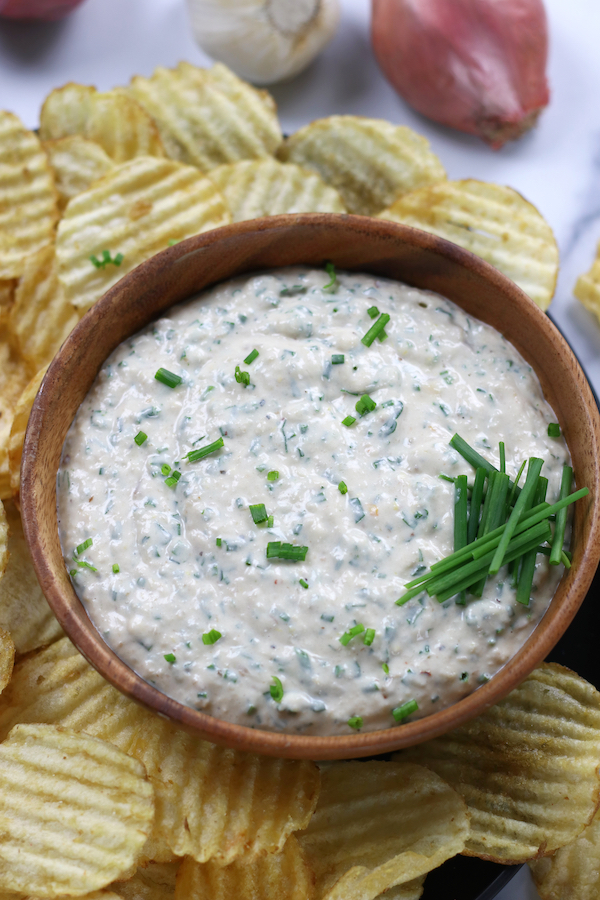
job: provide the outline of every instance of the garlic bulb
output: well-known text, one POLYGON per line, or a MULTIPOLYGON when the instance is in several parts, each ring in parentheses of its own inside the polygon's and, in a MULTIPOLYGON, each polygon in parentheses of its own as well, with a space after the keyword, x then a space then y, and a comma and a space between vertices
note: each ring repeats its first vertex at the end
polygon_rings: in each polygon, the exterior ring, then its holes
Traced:
POLYGON ((293 76, 306 67, 332 38, 338 24, 340 15, 339 0, 187 0, 195 38, 200 47, 213 58, 226 64, 239 75, 257 84, 270 84, 293 76))

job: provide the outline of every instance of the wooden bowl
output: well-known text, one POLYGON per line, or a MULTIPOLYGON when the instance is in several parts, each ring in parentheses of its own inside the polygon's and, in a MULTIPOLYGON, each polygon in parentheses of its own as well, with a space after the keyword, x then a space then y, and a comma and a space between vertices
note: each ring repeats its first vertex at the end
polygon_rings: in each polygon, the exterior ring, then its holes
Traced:
POLYGON ((600 448, 600 420, 594 397, 574 354, 550 320, 518 287, 481 259, 433 235, 379 219, 326 214, 275 216, 232 225, 184 241, 158 254, 124 277, 82 319, 51 364, 33 406, 25 441, 21 480, 21 505, 24 529, 42 590, 66 633, 90 663, 119 691, 203 738, 226 746, 281 757, 324 759, 356 757, 392 751, 436 736, 474 717, 509 693, 547 654, 570 624, 590 585, 600 556, 599 470, 600 448), (390 729, 340 736, 306 736, 262 731, 216 719, 167 697, 137 675, 104 642, 74 591, 64 564, 57 528, 56 475, 67 430, 104 360, 120 343, 176 304, 214 283, 254 270, 298 264, 321 266, 329 260, 341 269, 363 271, 404 281, 410 285, 439 292, 505 335, 536 371, 547 399, 555 411, 569 447, 578 484, 589 486, 590 495, 577 503, 574 521, 574 554, 572 570, 565 573, 547 612, 524 646, 488 683, 454 705, 422 719, 390 729))

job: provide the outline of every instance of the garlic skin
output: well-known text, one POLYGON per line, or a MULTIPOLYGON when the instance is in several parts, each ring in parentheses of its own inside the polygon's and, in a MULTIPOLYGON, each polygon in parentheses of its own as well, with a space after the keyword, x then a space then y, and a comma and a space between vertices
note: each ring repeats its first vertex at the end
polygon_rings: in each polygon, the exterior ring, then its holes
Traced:
POLYGON ((188 6, 195 39, 201 48, 213 58, 226 64, 241 77, 260 85, 270 84, 292 77, 307 67, 333 37, 340 19, 340 0, 188 0, 188 6))
POLYGON ((385 75, 401 96, 422 114, 443 124, 479 136, 494 148, 499 148, 508 140, 516 139, 534 125, 550 96, 545 73, 548 45, 547 20, 542 0, 372 0, 372 42, 376 57, 385 75))

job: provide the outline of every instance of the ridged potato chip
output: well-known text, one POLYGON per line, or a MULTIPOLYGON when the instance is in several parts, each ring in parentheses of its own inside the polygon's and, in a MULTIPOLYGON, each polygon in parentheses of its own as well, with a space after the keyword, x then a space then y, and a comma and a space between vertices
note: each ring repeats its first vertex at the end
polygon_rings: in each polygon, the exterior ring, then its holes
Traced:
POLYGON ((242 222, 246 219, 256 219, 262 216, 276 216, 282 213, 323 212, 344 213, 346 209, 338 192, 327 184, 314 172, 309 172, 290 163, 281 163, 268 158, 258 160, 248 159, 226 166, 220 166, 210 171, 210 176, 223 195, 235 222, 242 222))
POLYGON ((30 379, 31 374, 20 354, 14 350, 7 328, 0 326, 0 499, 7 499, 11 497, 10 476, 8 453, 8 449, 10 434, 15 408, 19 398, 30 379))
POLYGON ((123 900, 173 900, 175 892, 175 883, 178 870, 182 861, 178 859, 173 862, 167 863, 149 863, 147 867, 138 869, 134 876, 130 880, 114 883, 110 887, 123 900))
POLYGON ((32 406, 46 371, 47 367, 43 367, 34 377, 25 388, 16 405, 11 426, 8 449, 8 454, 11 488, 14 497, 18 497, 20 486, 20 470, 25 434, 32 406))
POLYGON ((15 299, 8 321, 9 330, 32 374, 48 364, 52 359, 68 335, 78 322, 81 315, 65 297, 62 287, 58 279, 54 243, 28 258, 24 271, 15 293, 15 299))
POLYGON ((339 763, 326 767, 322 772, 322 789, 317 809, 306 830, 297 837, 316 876, 316 900, 371 900, 392 887, 414 880, 463 850, 469 829, 469 819, 465 804, 456 791, 426 768, 410 763, 372 761, 339 763))
POLYGON ((597 255, 589 271, 579 277, 574 288, 573 292, 576 298, 591 312, 600 320, 600 243, 597 248, 597 255))
POLYGON ((85 732, 111 742, 143 763, 156 792, 156 819, 149 846, 141 855, 140 859, 156 858, 156 847, 168 847, 171 854, 192 856, 202 863, 212 859, 224 865, 243 855, 249 857, 279 850, 291 832, 305 828, 316 805, 319 788, 319 772, 313 763, 259 757, 221 748, 195 738, 125 698, 97 674, 66 638, 17 665, 7 690, 0 697, 0 740, 16 722, 46 722, 85 732))
POLYGON ((337 189, 349 213, 375 215, 391 204, 401 195, 445 178, 444 168, 424 137, 404 126, 396 126, 386 121, 353 116, 331 116, 311 123, 287 138, 277 153, 280 159, 317 172, 325 182, 337 189))
POLYGON ((62 893, 80 896, 106 886, 132 865, 150 829, 154 813, 153 792, 142 765, 107 742, 47 725, 20 725, 13 729, 0 749, 0 889, 32 894, 41 898, 51 898, 62 893))
POLYGON ((59 207, 62 211, 70 199, 85 190, 95 181, 104 175, 115 165, 101 145, 78 134, 44 142, 43 146, 53 171, 59 198, 59 207))
POLYGON ((314 877, 295 838, 292 834, 279 852, 267 854, 247 862, 243 859, 239 862, 226 866, 219 866, 212 862, 200 864, 188 856, 182 863, 176 880, 175 900, 230 900, 237 897, 246 900, 314 900, 314 877))
POLYGON ((4 326, 8 320, 14 300, 16 282, 14 279, 0 281, 0 327, 4 326))
POLYGON ((139 157, 112 169, 108 174, 70 201, 59 224, 56 247, 58 274, 66 299, 78 309, 86 310, 122 277, 140 263, 175 241, 230 223, 231 217, 223 199, 213 182, 195 168, 169 160, 150 157, 139 157))
POLYGON ((528 863, 532 875, 538 892, 542 900, 597 900, 600 896, 600 811, 592 821, 574 841, 559 849, 551 856, 528 863))
POLYGON ((63 631, 51 610, 41 590, 33 567, 29 550, 24 538, 20 517, 13 503, 6 502, 6 514, 9 526, 8 547, 9 554, 7 567, 4 576, 0 581, 0 627, 11 634, 17 653, 21 655, 43 646, 53 643, 63 636, 63 631))
MULTIPOLYGON (((79 900, 119 900, 119 896, 111 890, 97 890, 81 896, 79 900)), ((17 895, 9 893, 5 894, 3 892, 0 896, 0 900, 21 900, 22 894, 17 895)), ((70 900, 72 895, 64 894, 53 897, 53 900, 70 900)), ((30 895, 22 900, 38 900, 38 898, 30 895)))
POLYGON ((402 197, 382 212, 379 217, 425 230, 453 242, 474 253, 494 266, 512 280, 544 310, 550 305, 555 289, 559 262, 557 245, 551 228, 536 208, 510 187, 470 179, 460 181, 447 181, 417 190, 402 197))
POLYGON ((507 864, 515 864, 548 855, 576 838, 593 816, 600 800, 598 765, 600 761, 600 693, 591 685, 569 670, 555 664, 543 664, 503 700, 472 721, 441 737, 401 753, 397 758, 417 760, 435 771, 458 791, 467 803, 471 816, 471 828, 464 854, 507 864))
POLYGON ((195 165, 205 172, 217 166, 243 159, 261 158, 273 154, 281 142, 282 136, 273 99, 266 91, 256 89, 240 79, 224 65, 218 63, 209 69, 199 68, 182 61, 175 69, 157 68, 151 78, 134 76, 127 91, 149 112, 156 122, 168 156, 181 162, 195 165))
POLYGON ((18 278, 23 272, 27 256, 35 252, 53 241, 54 228, 59 216, 57 201, 58 197, 51 168, 37 136, 26 128, 16 116, 8 112, 0 111, 0 280, 18 278))
POLYGON ((51 92, 43 104, 40 115, 40 137, 44 142, 75 135, 79 135, 100 145, 111 159, 119 163, 141 156, 164 157, 165 153, 156 125, 149 114, 125 91, 119 88, 100 93, 93 87, 69 83, 51 92))
POLYGON ((5 572, 8 564, 9 556, 8 542, 9 528, 5 509, 1 500, 0 503, 0 580, 5 572))

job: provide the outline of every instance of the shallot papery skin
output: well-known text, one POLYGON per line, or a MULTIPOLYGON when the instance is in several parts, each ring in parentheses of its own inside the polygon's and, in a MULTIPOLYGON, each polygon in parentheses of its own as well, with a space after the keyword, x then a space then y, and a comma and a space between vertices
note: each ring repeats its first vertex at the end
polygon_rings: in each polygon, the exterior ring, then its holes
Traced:
POLYGON ((22 20, 55 21, 63 18, 82 2, 82 0, 0 0, 0 17, 22 20))
POLYGON ((494 148, 500 148, 505 142, 519 137, 534 125, 540 112, 549 102, 549 91, 545 72, 548 47, 547 19, 542 0, 372 0, 372 42, 376 57, 385 75, 401 96, 422 114, 445 125, 479 136, 494 148))

